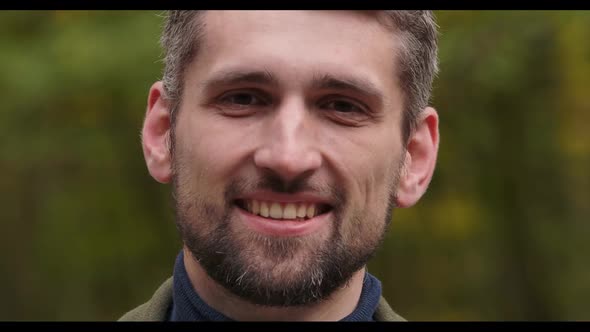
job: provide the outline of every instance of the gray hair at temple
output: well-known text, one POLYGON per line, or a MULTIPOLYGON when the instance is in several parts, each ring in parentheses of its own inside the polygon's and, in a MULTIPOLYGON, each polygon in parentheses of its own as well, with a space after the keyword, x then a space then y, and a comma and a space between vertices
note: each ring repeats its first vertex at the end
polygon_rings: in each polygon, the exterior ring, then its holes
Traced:
MULTIPOLYGON (((373 16, 382 24, 389 28, 400 42, 401 47, 398 54, 391 55, 398 59, 399 79, 404 97, 403 136, 404 147, 416 124, 417 118, 422 110, 428 105, 432 90, 432 83, 438 71, 438 33, 434 15, 431 11, 411 10, 388 10, 384 11, 363 11, 373 16)), ((187 67, 198 53, 202 42, 204 27, 203 18, 204 11, 169 11, 165 16, 165 23, 160 41, 165 53, 164 61, 165 65, 162 81, 165 89, 165 97, 171 104, 171 122, 174 129, 177 108, 180 104, 184 82, 184 74, 187 67)))

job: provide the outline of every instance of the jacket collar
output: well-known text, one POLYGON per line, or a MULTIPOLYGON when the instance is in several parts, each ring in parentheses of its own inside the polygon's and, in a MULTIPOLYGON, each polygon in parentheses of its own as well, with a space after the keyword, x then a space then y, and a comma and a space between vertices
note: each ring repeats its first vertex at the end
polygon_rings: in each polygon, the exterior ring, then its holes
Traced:
MULTIPOLYGON (((119 319, 119 321, 165 321, 169 309, 172 304, 173 284, 173 277, 170 277, 158 288, 149 301, 128 312, 119 319)), ((376 321, 405 321, 405 319, 397 314, 393 310, 382 295, 375 313, 374 317, 376 321)))

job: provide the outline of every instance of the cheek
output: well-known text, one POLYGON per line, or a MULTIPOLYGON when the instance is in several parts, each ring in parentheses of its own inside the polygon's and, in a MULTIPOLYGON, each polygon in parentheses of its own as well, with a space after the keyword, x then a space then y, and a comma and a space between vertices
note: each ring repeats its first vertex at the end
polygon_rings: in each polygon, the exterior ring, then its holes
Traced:
POLYGON ((222 165, 226 164, 223 159, 229 157, 232 152, 237 149, 232 138, 232 131, 225 127, 222 122, 214 120, 211 115, 207 114, 205 110, 192 110, 192 112, 183 118, 184 121, 179 125, 177 138, 182 147, 183 157, 189 164, 185 166, 201 171, 212 171, 220 169, 222 165))
POLYGON ((177 178, 180 188, 188 195, 198 195, 204 188, 213 189, 209 184, 208 181, 213 179, 210 173, 218 168, 222 162, 218 158, 224 156, 216 154, 215 143, 216 145, 216 138, 207 126, 200 126, 198 121, 188 116, 183 116, 188 112, 184 112, 178 118, 178 123, 175 135, 176 143, 174 160, 177 178))
POLYGON ((372 146, 362 150, 363 152, 351 156, 345 164, 344 172, 348 175, 348 181, 352 183, 349 193, 351 201, 359 208, 373 208, 376 206, 382 207, 384 201, 388 202, 388 195, 391 187, 395 181, 396 168, 399 163, 399 158, 395 158, 396 150, 391 145, 389 148, 372 146))
MULTIPOLYGON (((381 163, 368 165, 368 161, 363 173, 358 175, 357 180, 363 178, 363 181, 357 183, 359 189, 351 199, 343 221, 341 234, 345 242, 356 248, 365 248, 366 246, 375 244, 382 236, 387 224, 387 216, 389 215, 390 203, 395 184, 395 179, 394 172, 381 159, 381 163)), ((389 161, 391 164, 395 161, 389 161)))
POLYGON ((396 184, 396 173, 400 163, 401 145, 397 146, 393 144, 375 144, 375 142, 395 142, 394 138, 389 135, 383 135, 378 139, 365 139, 362 144, 357 144, 356 153, 348 152, 346 162, 342 162, 341 172, 349 184, 347 189, 348 199, 348 205, 344 214, 346 220, 343 225, 343 236, 346 236, 348 241, 354 243, 360 241, 359 234, 367 234, 367 236, 374 236, 382 231, 388 211, 393 192, 396 184))
POLYGON ((182 118, 179 114, 179 123, 176 134, 177 142, 177 157, 178 165, 184 169, 184 181, 189 182, 194 192, 210 195, 214 197, 223 193, 225 186, 231 178, 236 176, 246 163, 256 135, 254 126, 235 119, 226 118, 206 109, 195 109, 184 113, 182 118))

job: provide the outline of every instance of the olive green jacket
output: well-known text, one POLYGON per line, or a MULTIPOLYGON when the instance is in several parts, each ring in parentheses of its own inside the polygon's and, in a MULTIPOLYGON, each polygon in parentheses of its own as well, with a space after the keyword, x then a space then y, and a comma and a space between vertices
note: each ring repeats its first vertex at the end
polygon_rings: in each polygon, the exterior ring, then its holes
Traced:
MULTIPOLYGON (((171 277, 160 286, 149 301, 128 312, 119 319, 119 321, 164 321, 166 318, 167 311, 172 302, 173 284, 173 278, 171 277)), ((406 320, 394 312, 384 298, 381 297, 376 310, 374 317, 377 321, 404 321, 406 320)))

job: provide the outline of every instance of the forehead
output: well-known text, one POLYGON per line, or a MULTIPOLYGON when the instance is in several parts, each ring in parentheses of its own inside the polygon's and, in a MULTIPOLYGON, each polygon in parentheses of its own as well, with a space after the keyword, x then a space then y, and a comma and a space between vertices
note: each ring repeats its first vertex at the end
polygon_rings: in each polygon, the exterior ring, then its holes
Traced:
POLYGON ((287 78, 292 82, 302 81, 323 73, 334 75, 344 72, 350 75, 359 75, 385 90, 396 84, 396 76, 395 56, 398 43, 393 32, 378 21, 375 14, 347 11, 207 11, 203 17, 204 28, 202 43, 197 58, 191 64, 197 66, 202 79, 209 73, 236 67, 250 66, 256 69, 271 71, 280 79, 287 78))

